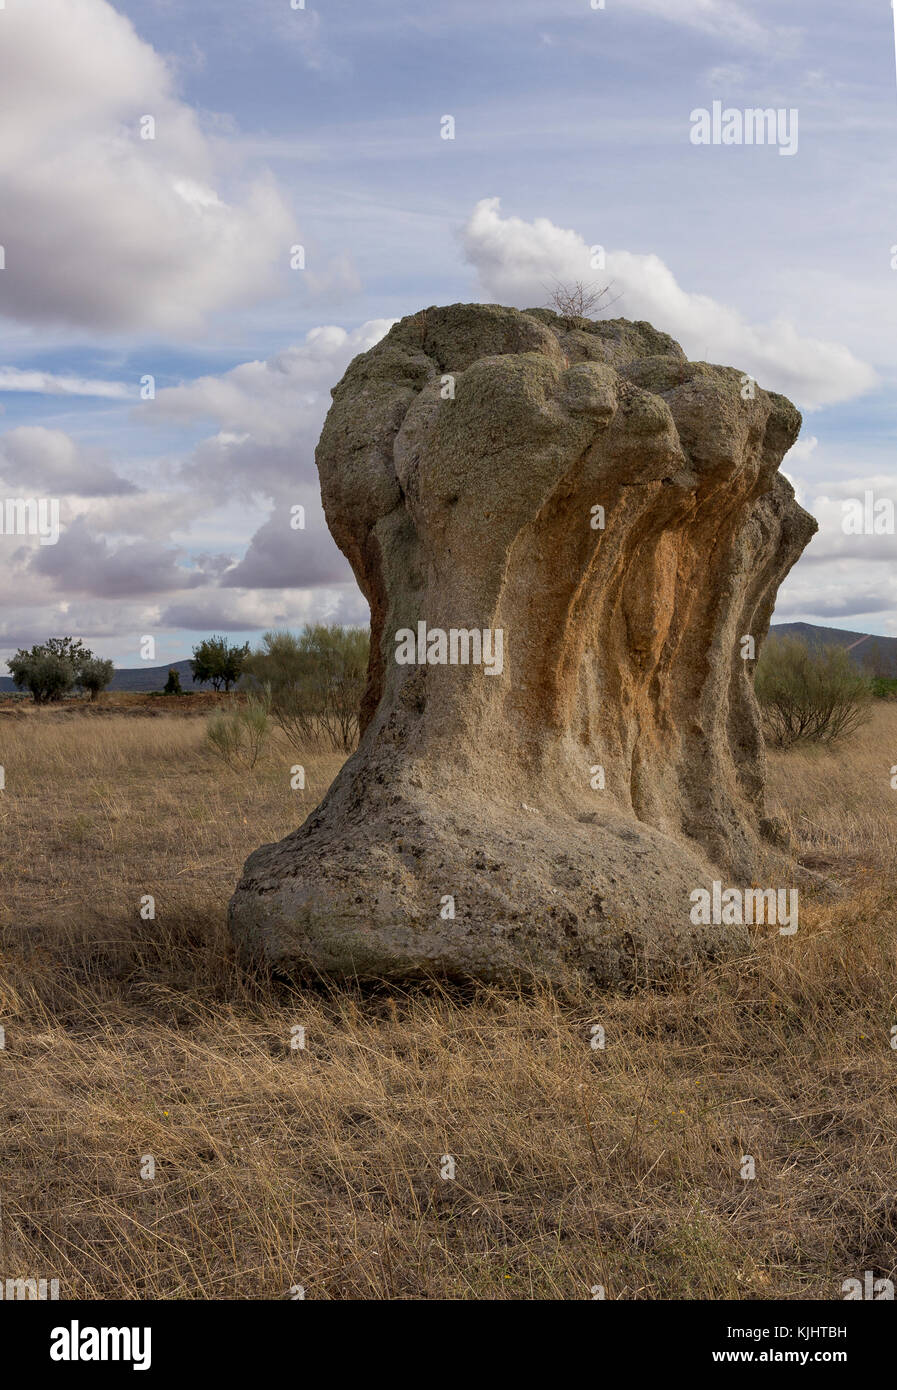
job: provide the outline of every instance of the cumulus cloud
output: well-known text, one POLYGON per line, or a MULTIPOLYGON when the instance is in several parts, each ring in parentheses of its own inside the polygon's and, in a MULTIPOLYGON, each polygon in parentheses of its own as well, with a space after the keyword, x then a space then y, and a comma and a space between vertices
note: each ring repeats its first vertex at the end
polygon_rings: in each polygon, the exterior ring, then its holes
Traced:
POLYGON ((883 624, 891 631, 897 630, 897 575, 881 566, 868 567, 851 560, 829 561, 824 569, 806 568, 803 561, 785 582, 777 599, 774 619, 776 623, 802 620, 825 624, 829 620, 861 631, 881 615, 888 614, 883 624))
POLYGON ((190 425, 205 421, 217 425, 224 446, 242 442, 248 435, 257 447, 293 445, 298 437, 313 428, 316 437, 330 402, 329 392, 354 356, 369 349, 383 337, 395 319, 370 320, 351 333, 336 325, 312 328, 301 345, 292 346, 266 360, 246 362, 219 376, 204 376, 188 383, 158 391, 156 399, 141 406, 138 415, 147 422, 157 418, 190 425))
POLYGON ((739 311, 706 295, 684 290, 658 255, 607 251, 605 271, 592 269, 592 249, 576 231, 558 227, 545 217, 529 222, 517 217, 502 217, 498 197, 478 202, 462 234, 464 254, 477 271, 483 297, 524 308, 544 303, 553 283, 612 283, 612 295, 619 296, 613 312, 631 319, 646 319, 674 336, 691 358, 735 366, 754 376, 761 386, 783 392, 807 410, 850 399, 874 388, 878 379, 874 370, 843 345, 802 336, 791 322, 781 317, 764 324, 750 324, 739 311))
POLYGON ((303 341, 265 360, 246 362, 219 376, 207 376, 158 392, 156 399, 137 408, 137 418, 147 423, 175 423, 192 427, 205 423, 216 430, 198 444, 180 472, 181 483, 219 497, 265 498, 275 509, 252 542, 242 567, 225 581, 230 585, 244 580, 280 588, 310 574, 309 562, 314 555, 330 578, 347 578, 341 555, 325 527, 313 454, 331 398, 330 392, 354 356, 369 349, 385 335, 394 320, 370 320, 351 332, 333 325, 312 329, 303 341), (297 504, 306 508, 306 529, 289 531, 290 508, 297 504), (283 576, 276 578, 276 566, 285 564, 283 576))
POLYGON ((208 314, 224 305, 251 302, 272 289, 276 267, 287 266, 290 244, 296 240, 293 219, 272 177, 262 174, 242 188, 224 188, 224 148, 206 137, 193 111, 178 98, 169 66, 107 0, 31 0, 6 6, 0 50, 0 176, 4 184, 3 228, 6 268, 0 279, 0 313, 32 323, 62 322, 88 328, 189 333, 201 328, 208 314), (154 121, 154 140, 140 137, 144 118, 154 121))
POLYGON ((351 568, 331 538, 320 503, 312 502, 305 510, 305 527, 294 529, 291 525, 291 508, 277 505, 267 521, 256 531, 242 560, 222 577, 222 584, 227 587, 275 589, 313 587, 354 582, 351 568))
POLYGON ((160 614, 160 624, 164 627, 178 627, 199 631, 261 631, 273 628, 297 628, 306 622, 317 621, 355 625, 367 624, 369 617, 368 608, 354 584, 343 588, 283 591, 277 593, 248 591, 236 593, 218 590, 204 591, 193 598, 180 599, 163 608, 160 614))
MULTIPOLYGON (((0 651, 10 654, 17 648, 31 646, 49 636, 78 635, 99 655, 112 657, 120 666, 137 667, 181 659, 189 653, 181 637, 170 640, 159 629, 159 608, 149 602, 120 600, 113 605, 102 599, 64 598, 58 595, 48 594, 34 600, 32 607, 0 612, 0 651), (154 661, 146 662, 140 650, 140 639, 145 633, 156 636, 156 655, 154 661)), ((0 601, 4 595, 0 581, 0 601)))
POLYGON ((313 452, 335 385, 353 357, 381 339, 394 320, 374 320, 351 332, 336 326, 316 327, 302 342, 262 361, 246 362, 219 376, 208 375, 159 392, 155 400, 135 406, 134 417, 144 424, 207 426, 212 432, 181 461, 163 460, 151 470, 155 486, 148 491, 117 475, 100 452, 84 448, 62 431, 27 425, 0 436, 0 479, 11 483, 13 474, 62 499, 62 533, 57 545, 41 547, 37 538, 8 537, 1 547, 0 608, 7 593, 20 612, 7 630, 0 622, 0 647, 17 644, 41 639, 48 625, 74 631, 76 611, 85 623, 76 629, 92 639, 105 623, 122 635, 181 627, 197 631, 247 631, 319 621, 367 623, 368 611, 349 567, 326 528, 313 452), (304 526, 295 525, 297 506, 303 509, 304 526), (33 623, 23 624, 22 612, 33 613, 33 623))
POLYGON ((169 489, 158 488, 147 490, 136 488, 117 496, 80 497, 69 505, 63 504, 63 522, 67 522, 76 515, 83 516, 93 531, 111 536, 141 538, 166 544, 174 534, 190 531, 197 522, 205 520, 215 509, 215 496, 197 490, 169 489))
POLYGON ((65 432, 40 426, 20 426, 0 436, 0 478, 6 486, 32 495, 37 491, 56 497, 67 496, 111 496, 136 492, 135 484, 117 474, 100 450, 81 447, 65 432))
POLYGON ((218 429, 198 445, 182 470, 181 480, 219 496, 266 497, 272 505, 268 517, 252 537, 243 559, 221 576, 221 587, 281 590, 347 585, 355 589, 351 570, 326 528, 313 453, 331 399, 330 392, 354 356, 369 349, 385 335, 394 320, 372 320, 351 332, 333 325, 311 329, 303 343, 288 348, 267 360, 243 363, 221 376, 210 376, 160 391, 155 400, 139 407, 137 417, 148 422, 172 422, 193 426, 204 421, 218 429), (293 527, 294 507, 304 508, 304 527, 293 527))
MULTIPOLYGON (((819 530, 801 561, 803 566, 828 566, 835 560, 856 560, 866 566, 867 577, 874 573, 870 566, 883 565, 897 572, 897 536, 893 532, 897 517, 897 476, 876 474, 825 482, 802 483, 800 490, 808 500, 803 503, 819 521, 819 530)), ((880 585, 881 578, 868 581, 880 585)), ((887 582, 889 590, 894 587, 888 577, 887 582)))
POLYGON ((205 582, 204 574, 184 567, 182 552, 173 547, 164 547, 149 539, 115 543, 92 532, 85 517, 79 516, 63 530, 57 544, 32 550, 28 573, 48 578, 57 591, 76 596, 101 596, 107 599, 129 598, 192 588, 205 582))

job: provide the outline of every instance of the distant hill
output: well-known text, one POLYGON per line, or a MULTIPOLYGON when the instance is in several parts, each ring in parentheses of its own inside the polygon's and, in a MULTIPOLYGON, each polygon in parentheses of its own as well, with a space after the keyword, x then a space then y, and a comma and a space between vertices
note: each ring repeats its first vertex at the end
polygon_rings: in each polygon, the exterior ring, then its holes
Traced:
MULTIPOLYGON (((112 691, 145 693, 157 690, 162 690, 168 678, 169 669, 173 668, 178 671, 183 691, 212 689, 210 682, 201 682, 193 683, 189 659, 179 661, 171 662, 161 666, 117 669, 108 689, 112 691)), ((15 688, 11 676, 0 677, 0 693, 14 692, 15 688)))
POLYGON ((897 638, 887 637, 819 626, 807 623, 772 624, 771 632, 783 636, 792 636, 800 638, 812 646, 840 646, 845 648, 856 665, 862 669, 870 669, 874 666, 874 674, 897 676, 897 638))
MULTIPOLYGON (((772 624, 771 631, 781 636, 796 636, 815 646, 836 645, 846 647, 858 667, 865 668, 872 660, 880 669, 875 673, 897 676, 897 638, 883 637, 804 623, 772 624)), ((162 689, 167 681, 169 668, 178 670, 183 691, 211 689, 210 682, 193 684, 189 660, 185 659, 156 667, 122 668, 117 670, 108 689, 123 692, 149 692, 162 689)), ((15 691, 11 677, 0 677, 0 694, 15 691)))

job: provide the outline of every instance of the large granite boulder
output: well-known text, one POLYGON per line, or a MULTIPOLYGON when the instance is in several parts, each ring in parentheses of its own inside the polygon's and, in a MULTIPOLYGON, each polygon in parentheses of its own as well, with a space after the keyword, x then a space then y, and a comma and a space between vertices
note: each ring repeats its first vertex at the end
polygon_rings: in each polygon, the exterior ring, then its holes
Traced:
POLYGON ((798 434, 801 415, 786 398, 754 387, 738 370, 689 361, 674 340, 643 322, 564 320, 545 310, 520 311, 491 305, 452 305, 404 318, 376 347, 354 359, 336 390, 316 454, 327 521, 371 606, 372 652, 360 743, 319 806, 293 834, 252 854, 230 907, 230 926, 241 950, 296 976, 407 980, 423 976, 609 983, 650 976, 745 944, 743 926, 693 924, 691 892, 716 880, 750 886, 760 872, 785 874, 788 865, 764 806, 764 753, 752 683, 751 637, 759 651, 779 585, 817 528, 777 468, 798 434))

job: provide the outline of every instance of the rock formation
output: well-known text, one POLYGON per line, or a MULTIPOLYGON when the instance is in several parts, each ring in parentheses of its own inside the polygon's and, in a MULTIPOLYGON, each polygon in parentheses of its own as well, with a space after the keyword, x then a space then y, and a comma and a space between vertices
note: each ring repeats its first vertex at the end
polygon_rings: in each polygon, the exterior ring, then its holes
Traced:
POLYGON ((299 830, 250 856, 230 909, 230 927, 242 951, 297 976, 406 980, 427 975, 613 984, 744 945, 744 927, 692 925, 690 893, 717 880, 749 887, 763 867, 786 883, 787 864, 764 808, 764 762, 748 637, 761 647, 779 585, 817 528, 777 469, 802 423, 794 406, 732 369, 688 361, 674 340, 644 322, 564 320, 549 311, 457 304, 408 317, 350 365, 334 394, 316 455, 328 524, 371 606, 372 650, 360 745, 299 830))

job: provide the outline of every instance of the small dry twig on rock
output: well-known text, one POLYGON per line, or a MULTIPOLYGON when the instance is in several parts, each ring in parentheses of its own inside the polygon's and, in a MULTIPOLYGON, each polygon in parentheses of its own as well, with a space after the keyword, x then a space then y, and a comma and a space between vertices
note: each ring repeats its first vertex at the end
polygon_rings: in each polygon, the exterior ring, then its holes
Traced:
POLYGON ((587 318, 593 316, 596 309, 605 309, 618 300, 619 295, 605 303, 601 303, 610 290, 610 284, 600 287, 586 285, 578 280, 573 286, 556 282, 554 289, 550 291, 550 297, 547 307, 554 309, 562 318, 587 318))

